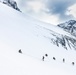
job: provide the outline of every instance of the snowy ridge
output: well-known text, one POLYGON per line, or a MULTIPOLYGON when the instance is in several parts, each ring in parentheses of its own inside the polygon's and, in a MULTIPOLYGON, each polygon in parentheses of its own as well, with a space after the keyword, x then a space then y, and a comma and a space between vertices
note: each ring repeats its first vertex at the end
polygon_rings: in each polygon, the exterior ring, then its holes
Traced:
POLYGON ((69 21, 58 25, 58 26, 68 32, 72 35, 76 37, 76 21, 75 20, 71 20, 69 21))

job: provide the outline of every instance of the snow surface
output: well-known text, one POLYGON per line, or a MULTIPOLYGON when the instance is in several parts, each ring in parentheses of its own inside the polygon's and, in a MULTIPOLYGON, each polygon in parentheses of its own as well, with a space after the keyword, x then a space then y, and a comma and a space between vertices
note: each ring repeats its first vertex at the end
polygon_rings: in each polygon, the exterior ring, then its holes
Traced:
POLYGON ((45 36, 47 37, 51 37, 50 35, 50 31, 48 30, 51 30, 61 34, 65 34, 66 35, 71 36, 70 34, 66 32, 55 26, 41 22, 38 21, 34 19, 26 14, 21 13, 1 3, 0 4, 0 75, 76 75, 76 65, 72 65, 73 60, 75 63, 76 61, 76 51, 74 50, 66 50, 62 47, 58 47, 52 44, 49 39, 45 38, 45 36), (45 61, 42 61, 42 56, 46 55, 44 54, 47 53, 48 55, 49 56, 45 58, 45 61), (18 53, 18 50, 21 49, 23 53, 22 54, 18 53), (65 63, 63 63, 62 59, 65 58, 65 63), (56 57, 56 60, 53 60, 53 57, 56 57))

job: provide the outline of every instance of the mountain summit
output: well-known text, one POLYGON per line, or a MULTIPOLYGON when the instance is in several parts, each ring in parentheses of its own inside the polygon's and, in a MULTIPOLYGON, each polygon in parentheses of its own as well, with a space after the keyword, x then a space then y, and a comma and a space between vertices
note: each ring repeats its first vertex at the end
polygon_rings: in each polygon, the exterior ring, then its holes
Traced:
POLYGON ((19 11, 20 11, 20 10, 17 5, 16 1, 12 0, 1 0, 0 2, 2 2, 2 3, 7 5, 19 11))
POLYGON ((74 36, 76 37, 76 20, 71 20, 69 21, 58 25, 59 27, 64 29, 66 31, 70 33, 74 36))

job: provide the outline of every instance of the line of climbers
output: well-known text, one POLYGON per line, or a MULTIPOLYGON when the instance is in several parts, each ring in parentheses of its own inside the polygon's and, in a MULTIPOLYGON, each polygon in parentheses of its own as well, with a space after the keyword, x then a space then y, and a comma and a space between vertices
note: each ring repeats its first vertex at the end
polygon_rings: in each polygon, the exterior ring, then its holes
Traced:
MULTIPOLYGON (((48 57, 48 54, 44 54, 46 55, 42 56, 42 61, 44 61, 45 57, 48 57)), ((63 58, 63 63, 65 63, 65 58, 63 58)), ((22 53, 21 49, 17 52, 22 53)), ((75 62, 72 62, 72 65, 75 65, 75 62)), ((53 56, 53 60, 56 60, 55 56, 54 58, 53 56)))
MULTIPOLYGON (((42 61, 44 61, 45 57, 49 56, 47 55, 49 54, 44 54, 46 55, 42 57, 42 61)), ((62 61, 63 61, 64 64, 65 62, 65 58, 64 57, 62 61)), ((72 65, 75 65, 75 62, 72 62, 72 65)), ((54 58, 53 56, 53 60, 56 60, 55 56, 54 58)))

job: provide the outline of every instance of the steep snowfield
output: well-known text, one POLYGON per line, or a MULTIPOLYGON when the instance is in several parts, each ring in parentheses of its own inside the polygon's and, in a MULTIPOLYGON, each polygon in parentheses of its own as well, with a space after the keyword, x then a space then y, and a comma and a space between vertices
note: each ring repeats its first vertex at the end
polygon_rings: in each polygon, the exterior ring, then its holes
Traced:
POLYGON ((74 62, 72 61, 76 62, 76 51, 74 50, 65 50, 62 46, 58 47, 54 45, 50 42, 50 39, 44 37, 53 37, 49 34, 52 33, 49 31, 53 31, 60 34, 64 34, 70 36, 71 36, 70 34, 64 31, 59 28, 52 25, 41 22, 40 22, 25 14, 19 12, 1 3, 0 4, 0 75, 76 75, 76 65, 73 66, 71 63, 74 62), (48 55, 48 56, 43 63, 42 59, 42 56, 45 55, 46 52, 48 55), (22 54, 18 53, 18 50, 21 49, 23 53, 22 54), (65 63, 63 63, 62 59, 65 58, 65 63), (57 60, 53 60, 53 57, 57 58, 55 59, 57 60))
POLYGON ((1 48, 3 45, 5 48, 2 48, 1 52, 0 53, 0 75, 48 75, 52 74, 53 75, 58 75, 56 74, 61 75, 67 75, 65 74, 69 75, 64 69, 60 69, 58 68, 53 64, 49 65, 52 67, 47 66, 47 64, 43 62, 40 60, 40 61, 25 55, 16 53, 9 51, 12 49, 10 48, 9 48, 5 47, 6 45, 5 45, 1 43, 1 48), (6 50, 8 51, 5 51, 6 50))

